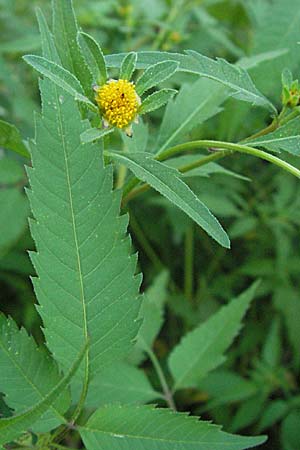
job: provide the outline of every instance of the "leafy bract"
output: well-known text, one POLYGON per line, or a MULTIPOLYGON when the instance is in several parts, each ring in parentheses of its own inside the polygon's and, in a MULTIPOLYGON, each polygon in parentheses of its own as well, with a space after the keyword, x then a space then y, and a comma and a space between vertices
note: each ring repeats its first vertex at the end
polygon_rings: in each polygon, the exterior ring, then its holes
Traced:
POLYGON ((151 154, 147 153, 127 153, 111 153, 111 156, 117 161, 125 165, 140 179, 146 182, 182 210, 190 217, 212 237, 221 245, 228 248, 230 245, 229 239, 226 233, 223 229, 220 224, 207 208, 183 181, 180 176, 177 170, 155 160, 151 154))
POLYGON ((139 96, 148 90, 159 83, 167 79, 174 74, 177 69, 178 65, 175 61, 163 61, 165 62, 158 63, 148 67, 137 81, 136 84, 136 90, 139 96))
MULTIPOLYGON (((79 135, 88 129, 88 122, 82 122, 75 100, 47 79, 40 82, 44 114, 36 119, 36 138, 31 147, 34 168, 28 168, 31 189, 28 193, 34 218, 31 224, 32 235, 36 243, 37 252, 30 254, 38 275, 33 281, 45 330, 46 343, 56 359, 63 368, 69 368, 78 350, 86 341, 91 343, 85 359, 85 381, 118 358, 123 358, 133 345, 132 341, 137 333, 139 325, 136 320, 139 310, 138 291, 141 277, 135 277, 136 258, 130 255, 130 240, 126 237, 127 217, 119 217, 120 193, 112 193, 112 167, 104 168, 101 148, 94 144, 81 144, 79 135)), ((43 51, 45 56, 52 57, 53 48, 51 36, 47 30, 44 22, 40 21, 44 36, 43 51)))
POLYGON ((84 405, 88 408, 96 408, 103 405, 119 402, 123 404, 132 403, 136 403, 143 404, 161 397, 161 394, 154 391, 149 382, 143 370, 135 367, 123 362, 119 362, 112 365, 100 373, 90 384, 87 398, 84 405))
POLYGON ((241 322, 255 294, 257 283, 254 283, 251 287, 238 297, 222 308, 205 322, 182 338, 181 342, 174 348, 169 357, 169 367, 174 379, 174 390, 181 388, 197 386, 200 379, 207 375, 208 372, 214 369, 225 361, 224 353, 231 344, 241 327, 241 322))
POLYGON ((136 60, 138 55, 134 52, 130 52, 124 59, 121 66, 120 71, 119 78, 121 79, 130 80, 133 73, 135 69, 136 60))
POLYGON ((106 67, 102 50, 99 45, 94 39, 93 37, 85 33, 81 32, 78 34, 79 44, 85 48, 85 56, 89 64, 90 70, 92 71, 95 81, 100 84, 104 84, 107 79, 107 74, 106 67))
POLYGON ((53 82, 70 94, 77 100, 87 104, 91 109, 97 110, 96 106, 83 94, 83 90, 80 83, 74 75, 70 72, 59 65, 45 58, 39 56, 31 55, 24 56, 24 60, 41 74, 48 78, 53 82))
POLYGON ((0 120, 0 147, 2 147, 14 151, 19 154, 25 157, 29 157, 29 153, 25 145, 22 140, 19 132, 17 128, 13 125, 5 121, 0 120))
MULTIPOLYGON (((225 61, 221 59, 215 60, 202 55, 194 51, 187 51, 186 55, 164 52, 137 52, 137 68, 146 68, 153 64, 166 61, 174 61, 180 64, 177 70, 184 72, 191 73, 214 80, 224 85, 232 90, 234 97, 269 109, 276 113, 276 109, 269 100, 265 98, 263 94, 258 91, 246 70, 225 61)), ((124 54, 118 55, 110 55, 105 58, 109 67, 119 67, 124 54)))
POLYGON ((255 139, 247 141, 247 145, 248 144, 253 147, 262 147, 275 152, 286 151, 294 155, 300 156, 300 117, 296 117, 296 118, 288 122, 273 132, 255 139))
POLYGON ((52 405, 67 387, 78 369, 87 351, 87 346, 86 344, 76 357, 75 360, 66 374, 53 388, 50 392, 45 395, 40 401, 24 412, 14 416, 0 420, 0 444, 4 444, 9 442, 16 438, 21 433, 31 427, 52 405))
POLYGON ((85 426, 80 428, 81 435, 87 450, 118 448, 118 450, 140 450, 144 449, 151 450, 223 450, 227 448, 231 450, 238 450, 250 448, 265 442, 265 437, 248 437, 236 436, 222 432, 220 428, 207 422, 200 421, 183 413, 178 413, 165 409, 155 409, 149 406, 127 406, 111 405, 100 409, 90 418, 85 426))
POLYGON ((147 97, 142 103, 142 104, 137 112, 141 115, 155 110, 158 109, 164 105, 176 94, 176 90, 172 89, 162 89, 160 90, 155 92, 147 97))
MULTIPOLYGON (((12 319, 7 319, 4 315, 0 315, 0 391, 5 393, 5 400, 9 407, 13 409, 17 414, 33 406, 43 399, 60 381, 61 377, 58 372, 56 364, 46 352, 38 348, 32 337, 29 337, 24 329, 19 330, 15 323, 12 319)), ((34 427, 34 431, 45 432, 64 422, 63 414, 70 405, 70 398, 66 391, 39 420, 34 427)))

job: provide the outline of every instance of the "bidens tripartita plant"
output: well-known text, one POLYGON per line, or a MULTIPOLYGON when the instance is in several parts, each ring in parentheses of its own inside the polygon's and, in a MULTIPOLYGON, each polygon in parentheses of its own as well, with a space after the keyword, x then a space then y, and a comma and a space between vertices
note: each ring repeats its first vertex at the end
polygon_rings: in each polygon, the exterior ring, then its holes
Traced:
MULTIPOLYGON (((285 92, 283 109, 279 116, 273 105, 257 90, 246 71, 222 60, 214 61, 194 52, 181 55, 154 52, 111 56, 105 59, 98 43, 91 36, 78 31, 71 2, 55 0, 53 4, 53 36, 42 14, 38 12, 43 56, 29 56, 25 59, 44 76, 39 82, 42 102, 42 114, 36 116, 36 136, 30 146, 32 165, 27 168, 30 186, 28 192, 33 218, 30 223, 37 250, 30 255, 38 276, 32 279, 38 302, 38 311, 42 319, 46 348, 38 348, 33 338, 4 316, 0 317, 0 388, 13 415, 0 420, 0 444, 10 448, 65 448, 62 443, 66 435, 78 433, 87 449, 203 450, 244 449, 256 446, 265 441, 266 437, 243 437, 222 432, 220 427, 176 411, 175 395, 179 390, 197 387, 200 380, 224 362, 226 351, 240 330, 243 318, 256 292, 257 282, 184 337, 168 356, 168 378, 151 347, 161 325, 162 302, 157 304, 139 294, 141 276, 136 274, 136 256, 132 255, 130 239, 127 234, 128 217, 121 212, 121 206, 151 186, 184 212, 222 246, 229 248, 229 238, 217 220, 183 180, 181 174, 235 152, 247 153, 269 161, 299 177, 299 171, 279 158, 256 147, 271 149, 288 147, 294 128, 294 112, 287 113, 296 106, 285 92), (270 128, 248 138, 246 143, 200 140, 174 146, 162 144, 155 153, 120 151, 112 149, 103 138, 110 133, 119 132, 132 136, 132 125, 141 115, 163 106, 175 95, 174 89, 156 90, 146 97, 145 93, 166 80, 170 83, 176 71, 189 72, 215 80, 225 87, 224 97, 234 94, 236 98, 267 108, 275 116, 270 128), (194 151, 202 147, 213 150, 210 154, 183 166, 163 163, 168 159, 186 151, 194 151), (154 388, 138 364, 148 357, 157 372, 161 389, 154 388), (121 164, 134 173, 124 179, 117 190, 113 190, 113 168, 121 164), (106 62, 109 70, 120 68, 119 78, 109 78, 106 62), (134 67, 144 71, 135 80, 134 67), (158 408, 148 403, 159 403, 162 407, 158 408)), ((157 282, 159 292, 163 291, 166 281, 164 274, 157 282)))

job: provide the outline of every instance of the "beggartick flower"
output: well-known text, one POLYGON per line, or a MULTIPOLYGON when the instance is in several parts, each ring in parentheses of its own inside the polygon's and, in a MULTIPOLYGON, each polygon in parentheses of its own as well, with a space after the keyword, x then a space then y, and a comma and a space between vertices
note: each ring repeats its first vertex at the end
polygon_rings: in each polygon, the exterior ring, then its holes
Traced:
POLYGON ((133 52, 127 54, 122 61, 118 80, 108 78, 106 62, 99 44, 88 34, 79 31, 78 40, 87 64, 82 74, 71 73, 58 64, 43 57, 28 54, 24 59, 43 75, 49 78, 59 86, 64 89, 78 101, 84 104, 94 112, 100 115, 102 128, 90 128, 81 134, 81 141, 85 143, 94 141, 117 129, 125 132, 128 136, 132 137, 132 123, 138 123, 139 116, 159 108, 168 102, 177 91, 173 89, 164 89, 158 90, 143 98, 145 93, 170 77, 176 72, 178 65, 177 61, 167 60, 151 65, 147 65, 141 76, 134 83, 131 79, 136 68, 137 54, 133 52), (91 73, 94 81, 92 87, 89 81, 91 73))
POLYGON ((134 83, 127 80, 121 79, 118 80, 110 79, 107 83, 101 86, 94 86, 94 88, 96 95, 95 99, 103 118, 103 125, 106 129, 110 126, 124 130, 128 136, 132 136, 132 123, 138 123, 138 109, 141 104, 141 100, 136 92, 134 83))
MULTIPOLYGON (((121 64, 119 79, 108 79, 107 74, 107 70, 104 58, 101 51, 98 55, 101 59, 97 66, 98 71, 96 84, 93 87, 95 94, 95 101, 98 107, 100 115, 102 119, 103 133, 99 132, 99 139, 104 134, 116 128, 124 132, 131 137, 133 132, 132 127, 132 123, 138 123, 140 115, 157 109, 165 104, 176 92, 174 89, 162 89, 153 93, 144 99, 142 99, 143 94, 153 88, 159 83, 170 77, 177 69, 178 63, 174 61, 164 61, 148 66, 141 76, 137 79, 136 83, 130 80, 133 74, 136 66, 137 55, 134 51, 126 55, 121 64)), ((96 135, 95 130, 89 134, 95 138, 96 135)))

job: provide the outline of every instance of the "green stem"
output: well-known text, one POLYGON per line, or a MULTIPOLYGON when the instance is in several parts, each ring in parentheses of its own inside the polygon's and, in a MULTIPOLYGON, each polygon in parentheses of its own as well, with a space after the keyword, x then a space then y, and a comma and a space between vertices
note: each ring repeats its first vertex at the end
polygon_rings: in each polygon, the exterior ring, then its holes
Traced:
POLYGON ((176 411, 176 407, 171 390, 170 389, 167 382, 163 371, 161 367, 158 359, 155 354, 149 346, 143 341, 144 350, 145 350, 151 360, 161 384, 165 399, 169 407, 175 411, 176 411))
POLYGON ((270 162, 285 170, 300 179, 300 170, 286 162, 273 155, 253 147, 248 146, 240 144, 225 142, 221 141, 207 140, 200 140, 196 141, 193 141, 175 146, 168 149, 161 153, 159 157, 161 161, 184 151, 192 150, 196 150, 200 148, 213 148, 214 150, 223 149, 230 150, 230 152, 223 153, 223 157, 233 152, 237 152, 251 155, 270 162))
POLYGON ((185 260, 184 283, 184 290, 185 296, 191 303, 193 300, 193 274, 194 252, 194 229, 192 223, 188 228, 186 232, 185 241, 185 260))

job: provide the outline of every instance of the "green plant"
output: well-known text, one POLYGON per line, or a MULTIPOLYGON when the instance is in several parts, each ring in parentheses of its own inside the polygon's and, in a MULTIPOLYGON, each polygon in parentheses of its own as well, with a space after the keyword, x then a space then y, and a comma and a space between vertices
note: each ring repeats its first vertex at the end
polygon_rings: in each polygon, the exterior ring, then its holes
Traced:
MULTIPOLYGON (((288 325, 288 339, 294 349, 293 365, 299 368, 298 335, 292 308, 286 311, 280 293, 293 305, 293 265, 285 269, 286 262, 292 252, 292 237, 282 244, 287 231, 291 237, 299 224, 297 196, 299 172, 293 160, 272 154, 282 152, 299 157, 299 116, 297 86, 290 73, 284 70, 281 112, 254 84, 247 72, 264 62, 277 60, 282 51, 251 56, 234 65, 222 59, 214 60, 193 50, 184 53, 134 52, 104 56, 98 42, 78 29, 71 1, 53 0, 53 35, 41 11, 37 12, 43 56, 30 55, 23 58, 43 76, 39 83, 43 111, 35 117, 35 139, 24 142, 15 125, 0 120, 1 146, 27 158, 28 197, 32 214, 29 227, 36 247, 30 254, 36 274, 32 279, 37 301, 37 341, 11 319, 0 315, 0 390, 4 395, 0 409, 5 417, 0 420, 0 444, 8 448, 68 448, 82 444, 89 450, 112 448, 130 449, 244 449, 263 444, 267 437, 245 437, 221 431, 220 427, 177 411, 178 405, 191 403, 202 391, 209 395, 207 405, 193 408, 195 414, 212 409, 214 418, 233 433, 258 421, 252 433, 257 434, 288 414, 282 425, 283 441, 292 448, 297 441, 296 424, 299 417, 299 396, 293 396, 294 387, 288 371, 281 367, 281 316, 261 323, 240 336, 237 346, 229 352, 229 348, 241 329, 243 319, 255 297, 270 294, 288 325), (202 281, 196 286, 194 272, 195 229, 198 225, 216 244, 203 233, 201 239, 214 254, 209 261, 206 277, 214 279, 222 253, 230 246, 229 236, 237 238, 256 231, 261 243, 247 260, 232 265, 230 273, 218 277, 213 288, 226 303, 220 308, 212 301, 207 302, 209 311, 203 311, 200 298, 207 287, 202 281), (231 97, 246 103, 229 100, 223 113, 232 112, 232 102, 247 109, 257 107, 271 115, 271 122, 259 131, 230 143, 213 133, 214 139, 190 138, 196 125, 216 116, 221 110, 221 105, 231 97), (243 203, 240 193, 251 189, 244 186, 245 177, 235 170, 235 157, 242 153, 272 163, 277 172, 273 178, 277 191, 271 199, 261 189, 262 201, 251 210, 251 200, 243 203), (163 242, 171 228, 174 241, 185 242, 183 290, 177 286, 172 275, 172 255, 159 257, 149 241, 163 242), (152 263, 153 283, 142 296, 139 292, 142 279, 127 231, 129 218, 132 233, 152 263), (169 340, 169 349, 160 360, 153 346, 163 326, 163 312, 167 303, 175 319, 165 331, 169 340), (135 123, 139 117, 166 105, 164 117, 153 115, 157 138, 152 138, 145 122, 135 123), (233 214, 234 220, 227 234, 210 209, 219 211, 233 214), (267 326, 268 333, 255 358, 249 363, 247 353, 267 326), (167 226, 162 230, 149 210, 165 210, 167 226), (234 372, 229 364, 240 359, 248 368, 247 377, 234 372), (228 180, 222 187, 205 178, 214 173, 221 173, 228 180), (139 199, 151 187, 163 197, 151 197, 146 207, 139 199), (264 254, 265 248, 276 253, 276 272, 264 254), (235 410, 229 424, 226 407, 234 402, 242 402, 235 410), (215 162, 229 156, 233 162, 228 169, 215 162), (182 85, 180 76, 194 76, 193 83, 182 85), (108 79, 108 72, 115 74, 118 68, 120 81, 108 79), (243 293, 229 302, 238 286, 243 293), (150 365, 149 379, 140 364, 150 365), (284 392, 284 399, 271 398, 278 391, 284 392), (250 283, 248 278, 263 278, 263 282, 250 283), (176 319, 185 331, 178 334, 176 319), (276 238, 269 244, 270 229, 276 238), (280 275, 280 283, 276 290, 275 281, 280 275), (188 392, 191 400, 181 401, 188 392), (222 203, 222 190, 225 194, 225 207, 222 203), (146 404, 159 403, 158 408, 146 404)), ((29 205, 16 185, 24 182, 24 175, 16 161, 7 157, 0 161, 0 173, 7 226, 0 247, 4 267, 15 264, 17 249, 12 256, 8 243, 15 241, 25 226, 29 205), (11 227, 11 205, 19 205, 18 221, 11 227)), ((157 35, 157 48, 166 45, 171 37, 167 29, 157 35)), ((27 276, 33 270, 23 261, 19 265, 27 276)), ((167 20, 180 13, 179 1, 167 20)), ((203 11, 199 20, 208 20, 203 11)), ((264 187, 263 175, 258 181, 264 187)))

